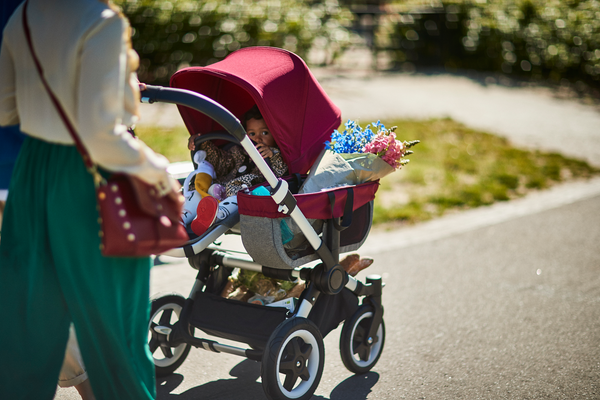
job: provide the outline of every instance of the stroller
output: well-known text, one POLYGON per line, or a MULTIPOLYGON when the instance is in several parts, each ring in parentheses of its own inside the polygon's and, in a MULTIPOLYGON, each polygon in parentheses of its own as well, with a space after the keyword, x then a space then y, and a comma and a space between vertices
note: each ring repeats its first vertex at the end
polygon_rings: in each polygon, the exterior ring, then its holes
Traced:
POLYGON ((189 298, 173 294, 152 298, 149 328, 149 343, 158 377, 171 374, 184 362, 192 346, 215 352, 234 354, 261 362, 262 385, 268 399, 309 399, 320 382, 324 366, 324 337, 344 321, 340 342, 341 359, 349 371, 356 373, 366 373, 376 364, 383 350, 385 335, 383 317, 381 276, 369 275, 364 283, 347 274, 340 264, 339 255, 359 248, 367 238, 372 222, 373 202, 379 183, 369 182, 351 187, 341 187, 314 193, 297 194, 306 174, 321 152, 332 131, 340 125, 340 111, 328 98, 303 61, 293 53, 277 48, 255 47, 236 51, 223 60, 206 67, 189 67, 176 72, 171 79, 171 88, 150 86, 142 94, 142 102, 163 102, 176 104, 190 134, 201 133, 200 141, 211 140, 219 146, 240 145, 264 175, 270 196, 256 196, 238 192, 238 211, 211 227, 200 238, 193 235, 186 244, 162 254, 175 257, 187 257, 190 265, 199 271, 189 298), (286 307, 253 304, 224 298, 219 295, 235 268, 260 272, 267 277, 294 282, 299 278, 306 282, 303 293, 286 307), (238 119, 254 104, 258 106, 278 145, 289 170, 289 176, 277 178, 252 143, 238 119), (247 255, 225 249, 214 243, 223 235, 234 235, 241 240, 247 255), (295 224, 294 247, 282 244, 281 220, 295 224), (235 346, 217 342, 219 338, 240 343, 235 346), (213 339, 196 337, 199 331, 213 339))

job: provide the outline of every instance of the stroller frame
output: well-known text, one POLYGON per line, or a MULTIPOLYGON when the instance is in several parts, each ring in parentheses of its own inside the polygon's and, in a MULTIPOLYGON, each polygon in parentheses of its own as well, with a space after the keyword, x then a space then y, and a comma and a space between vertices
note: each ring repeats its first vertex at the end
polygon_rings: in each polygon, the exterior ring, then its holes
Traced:
MULTIPOLYGON (((172 294, 153 300, 149 330, 149 341, 151 352, 161 351, 165 358, 161 360, 154 359, 158 377, 171 374, 183 363, 192 346, 215 352, 233 354, 262 362, 261 373, 264 391, 269 399, 309 399, 318 386, 323 371, 324 357, 323 335, 318 326, 308 317, 322 295, 340 298, 344 292, 363 299, 361 305, 356 304, 350 317, 346 319, 340 341, 340 350, 343 363, 353 373, 365 373, 375 365, 382 353, 385 336, 382 301, 382 281, 379 275, 368 275, 364 284, 348 274, 339 263, 340 235, 339 227, 341 218, 332 218, 325 221, 326 228, 322 239, 299 208, 286 180, 277 178, 255 147, 237 118, 220 104, 203 95, 189 90, 149 86, 142 93, 142 103, 164 102, 188 107, 212 118, 232 136, 228 140, 239 142, 260 170, 270 186, 270 196, 279 207, 279 211, 292 218, 304 235, 321 261, 316 266, 281 269, 267 267, 212 245, 223 234, 234 233, 241 217, 235 213, 211 228, 202 236, 162 254, 177 257, 187 257, 191 266, 199 271, 188 298, 172 294), (261 306, 221 298, 209 293, 210 286, 218 285, 217 274, 224 274, 225 280, 233 268, 260 272, 269 277, 291 281, 302 278, 307 285, 293 311, 278 307, 261 306), (222 313, 235 309, 241 314, 247 314, 266 322, 261 333, 255 334, 232 319, 226 321, 222 313), (238 347, 194 336, 194 327, 210 335, 247 344, 251 347, 238 347), (210 315, 211 310, 218 316, 210 315)), ((329 331, 339 325, 335 322, 324 330, 329 331)))

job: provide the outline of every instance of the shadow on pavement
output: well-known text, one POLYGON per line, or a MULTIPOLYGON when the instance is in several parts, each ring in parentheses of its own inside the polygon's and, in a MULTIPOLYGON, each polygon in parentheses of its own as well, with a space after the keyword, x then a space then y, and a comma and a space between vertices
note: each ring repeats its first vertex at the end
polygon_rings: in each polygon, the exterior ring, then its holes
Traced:
POLYGON ((157 400, 170 400, 174 399, 181 400, 206 399, 249 400, 258 399, 263 400, 265 397, 261 383, 257 381, 260 376, 260 363, 250 360, 244 360, 235 366, 230 372, 232 379, 221 379, 191 388, 184 392, 179 394, 175 394, 171 393, 183 382, 184 378, 181 374, 174 374, 164 378, 157 378, 157 400))
POLYGON ((379 381, 379 374, 371 371, 365 374, 359 375, 353 375, 342 382, 333 389, 330 395, 330 400, 365 400, 371 392, 373 387, 379 381))
MULTIPOLYGON (((178 394, 173 393, 185 378, 180 374, 175 374, 162 378, 157 378, 157 400, 194 400, 198 399, 257 400, 266 399, 261 383, 256 381, 260 378, 260 363, 249 360, 244 360, 235 366, 230 372, 232 379, 221 379, 198 386, 178 394)), ((332 390, 329 398, 317 395, 313 396, 312 399, 332 400, 365 400, 379 379, 379 374, 372 372, 361 375, 355 375, 343 381, 332 390)))

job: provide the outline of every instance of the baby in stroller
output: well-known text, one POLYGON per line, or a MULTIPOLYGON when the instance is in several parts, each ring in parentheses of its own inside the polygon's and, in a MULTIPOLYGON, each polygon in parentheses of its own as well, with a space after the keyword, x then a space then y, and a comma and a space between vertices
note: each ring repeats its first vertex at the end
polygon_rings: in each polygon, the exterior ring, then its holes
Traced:
MULTIPOLYGON (((216 221, 224 219, 228 214, 237 210, 237 193, 242 189, 267 181, 252 160, 240 146, 234 146, 228 149, 222 149, 210 141, 201 142, 196 149, 196 140, 200 138, 201 134, 191 135, 188 141, 188 149, 194 153, 193 158, 199 166, 190 175, 186 181, 184 187, 186 202, 182 215, 182 220, 185 225, 190 224, 192 232, 200 236, 216 221), (222 205, 218 204, 222 200, 222 205)), ((276 142, 258 108, 255 104, 244 116, 242 123, 248 135, 261 155, 274 172, 278 178, 287 174, 288 169, 282 157, 276 142)))

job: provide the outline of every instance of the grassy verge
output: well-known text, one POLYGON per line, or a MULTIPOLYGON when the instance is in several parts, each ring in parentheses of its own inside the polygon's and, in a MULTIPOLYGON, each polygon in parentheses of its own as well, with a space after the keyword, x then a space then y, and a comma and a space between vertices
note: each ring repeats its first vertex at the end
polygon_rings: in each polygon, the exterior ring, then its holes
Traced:
POLYGON ((138 125, 135 130, 137 136, 145 142, 150 147, 155 151, 167 157, 170 162, 187 161, 191 161, 190 157, 190 153, 187 147, 188 140, 190 135, 187 130, 183 125, 170 128, 152 126, 148 125, 138 125))
POLYGON ((595 168, 582 161, 562 156, 558 154, 524 150, 512 147, 506 139, 469 128, 450 119, 433 119, 425 121, 406 120, 386 121, 385 126, 397 126, 397 138, 401 140, 422 140, 414 149, 414 154, 408 157, 412 161, 402 169, 382 179, 375 210, 374 222, 380 224, 412 223, 427 220, 451 211, 488 205, 498 201, 505 201, 522 196, 532 190, 543 189, 568 179, 585 178, 600 174, 600 169, 595 168))
MULTIPOLYGON (((400 170, 382 179, 375 207, 374 222, 382 227, 427 220, 452 211, 488 205, 498 201, 505 201, 522 196, 532 190, 543 189, 566 180, 589 177, 600 174, 600 169, 594 168, 582 161, 564 157, 558 154, 524 150, 512 147, 506 139, 469 128, 450 119, 434 119, 425 121, 409 120, 396 120, 382 121, 387 127, 398 126, 396 132, 399 140, 418 140, 422 142, 413 148, 414 154, 408 157, 411 162, 400 170)), ((164 155, 172 162, 189 160, 187 141, 189 135, 183 126, 170 129, 147 126, 139 126, 136 130, 137 135, 156 151, 164 155)))

